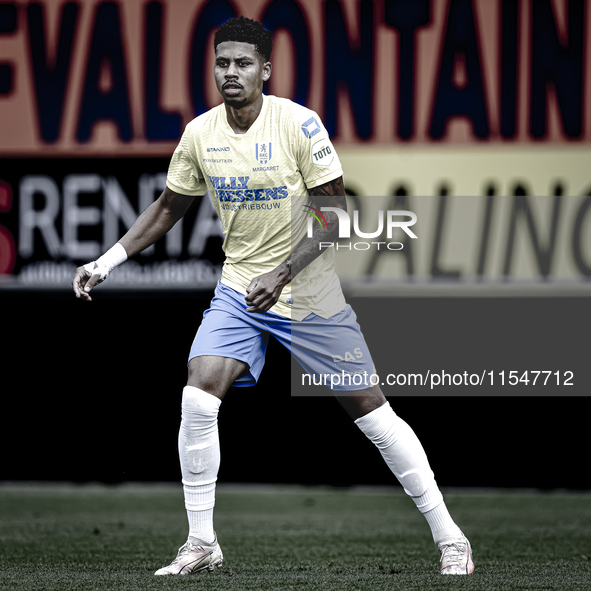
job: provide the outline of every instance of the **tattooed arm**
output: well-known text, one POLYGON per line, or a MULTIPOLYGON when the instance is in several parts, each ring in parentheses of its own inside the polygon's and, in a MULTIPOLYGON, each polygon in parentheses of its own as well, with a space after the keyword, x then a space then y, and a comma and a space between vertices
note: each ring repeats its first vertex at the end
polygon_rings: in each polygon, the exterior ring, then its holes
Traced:
MULTIPOLYGON (((320 242, 334 242, 338 237, 338 218, 336 212, 323 212, 327 223, 327 228, 323 228, 318 224, 314 224, 314 232, 311 238, 306 237, 300 242, 291 255, 284 263, 289 273, 289 281, 321 254, 320 242)), ((322 207, 336 207, 347 211, 346 200, 342 176, 334 180, 309 190, 313 205, 318 209, 322 207)))
MULTIPOLYGON (((277 301, 283 288, 287 284, 305 267, 323 253, 320 247, 320 242, 334 242, 338 237, 338 218, 335 212, 323 212, 327 223, 327 228, 322 227, 318 224, 314 224, 314 232, 311 238, 305 237, 297 246, 288 259, 271 272, 262 275, 253 279, 247 290, 246 303, 250 306, 246 311, 253 312, 267 312, 277 301)), ((342 175, 334 180, 316 187, 309 190, 313 206, 319 209, 323 207, 337 207, 346 211, 346 201, 342 175)))

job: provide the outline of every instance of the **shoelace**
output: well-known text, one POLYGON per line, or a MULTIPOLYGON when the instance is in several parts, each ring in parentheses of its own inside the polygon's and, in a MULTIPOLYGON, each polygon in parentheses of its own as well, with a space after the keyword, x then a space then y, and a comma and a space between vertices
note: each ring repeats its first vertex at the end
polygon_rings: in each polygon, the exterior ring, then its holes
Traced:
POLYGON ((206 552, 205 547, 201 544, 195 544, 189 539, 178 551, 177 556, 172 563, 176 563, 182 557, 194 550, 200 550, 206 552))
POLYGON ((181 557, 187 554, 191 551, 199 547, 194 545, 189 541, 187 541, 179 550, 177 556, 173 562, 177 562, 181 557))
POLYGON ((462 542, 453 542, 443 546, 441 550, 441 555, 440 562, 443 563, 445 562, 446 566, 455 566, 459 565, 462 559, 467 546, 467 544, 462 542))

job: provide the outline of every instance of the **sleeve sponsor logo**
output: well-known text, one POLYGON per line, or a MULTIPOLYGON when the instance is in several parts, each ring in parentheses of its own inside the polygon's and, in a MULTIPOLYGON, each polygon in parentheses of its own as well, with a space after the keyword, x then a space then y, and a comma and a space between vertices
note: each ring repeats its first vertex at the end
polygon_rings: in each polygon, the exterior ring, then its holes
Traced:
POLYGON ((317 120, 313 117, 312 117, 302 124, 301 128, 306 138, 310 139, 320 132, 321 128, 317 120))
POLYGON ((334 149, 328 138, 323 139, 318 141, 311 146, 311 156, 313 164, 324 167, 328 167, 332 164, 334 157, 334 149))

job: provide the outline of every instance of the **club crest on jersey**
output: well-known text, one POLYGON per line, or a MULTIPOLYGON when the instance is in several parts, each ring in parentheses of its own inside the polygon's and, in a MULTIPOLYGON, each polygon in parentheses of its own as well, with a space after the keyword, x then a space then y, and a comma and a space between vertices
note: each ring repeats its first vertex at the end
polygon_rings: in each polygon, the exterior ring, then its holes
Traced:
POLYGON ((255 157, 258 163, 262 165, 266 165, 270 161, 272 157, 272 142, 267 142, 265 143, 255 143, 255 157))

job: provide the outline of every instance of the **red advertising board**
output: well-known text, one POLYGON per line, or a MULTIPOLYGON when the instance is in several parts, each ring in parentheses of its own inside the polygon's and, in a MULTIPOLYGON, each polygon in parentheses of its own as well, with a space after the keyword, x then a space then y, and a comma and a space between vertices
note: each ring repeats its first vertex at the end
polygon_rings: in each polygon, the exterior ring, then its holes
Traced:
MULTIPOLYGON (((66 285, 75 265, 91 260, 115 242, 164 185, 168 161, 187 122, 220 102, 213 78, 213 34, 228 17, 242 15, 262 21, 274 33, 273 70, 264 92, 292 99, 315 110, 328 128, 343 164, 346 189, 358 196, 451 196, 481 196, 478 213, 488 196, 563 196, 559 211, 581 221, 579 235, 566 225, 551 244, 558 254, 550 276, 586 278, 591 258, 587 200, 591 185, 591 13, 589 0, 130 0, 40 0, 32 2, 9 0, 0 3, 0 272, 2 285, 66 285), (576 233, 581 265, 567 248, 576 233)), ((173 234, 109 282, 124 285, 169 285, 173 275, 178 285, 211 285, 219 272, 219 233, 208 201, 199 200, 194 210, 173 234)), ((532 220, 548 218, 558 229, 565 219, 543 202, 532 199, 532 220)), ((524 254, 522 276, 537 276, 536 259, 524 254)), ((435 200, 425 206, 424 219, 439 215, 435 200)), ((501 253, 507 238, 499 233, 494 242, 501 253)), ((431 253, 445 253, 446 244, 437 242, 431 253)), ((501 263, 491 267, 495 276, 504 276, 501 263)), ((470 243, 459 241, 457 251, 466 253, 470 243)), ((431 266, 425 258, 422 273, 429 278, 431 266)), ((458 254, 457 265, 471 268, 458 254)))
POLYGON ((261 20, 274 32, 273 75, 265 91, 304 103, 319 113, 337 143, 436 144, 480 142, 499 144, 586 142, 591 140, 591 68, 589 37, 591 17, 588 0, 254 0, 164 1, 45 0, 38 2, 2 2, 0 8, 0 155, 53 155, 136 154, 169 156, 187 121, 219 102, 211 73, 213 65, 212 34, 224 19, 240 14, 261 20))

